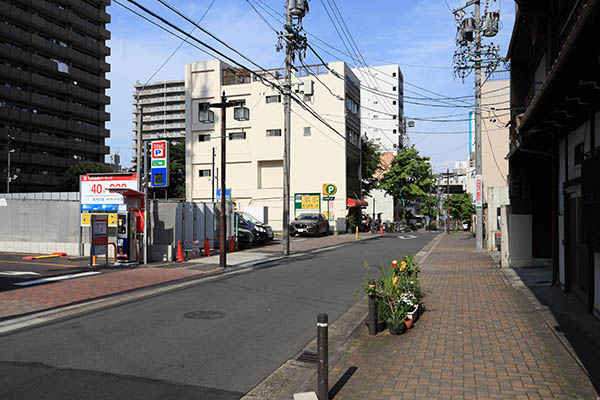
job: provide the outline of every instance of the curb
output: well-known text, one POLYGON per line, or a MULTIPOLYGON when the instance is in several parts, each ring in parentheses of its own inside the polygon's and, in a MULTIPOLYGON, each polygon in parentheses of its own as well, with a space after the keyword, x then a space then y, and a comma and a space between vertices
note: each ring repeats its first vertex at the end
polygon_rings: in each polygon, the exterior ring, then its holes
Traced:
POLYGON ((502 268, 494 256, 487 251, 489 257, 497 271, 496 271, 530 324, 537 336, 545 346, 551 361, 561 373, 565 381, 566 389, 579 398, 596 400, 600 398, 591 382, 588 372, 565 336, 554 328, 559 325, 552 314, 550 309, 542 304, 514 270, 513 268, 502 268))
MULTIPOLYGON (((317 340, 316 335, 308 344, 247 393, 241 400, 288 400, 292 398, 294 393, 314 391, 317 373, 315 365, 311 365, 297 360, 298 356, 306 351, 316 353, 317 349, 317 340)), ((335 321, 329 325, 329 365, 330 369, 342 356, 345 350, 349 348, 353 339, 357 337, 368 315, 368 307, 364 295, 335 321)), ((440 233, 433 237, 416 255, 416 262, 421 263, 425 261, 444 236, 440 233)))

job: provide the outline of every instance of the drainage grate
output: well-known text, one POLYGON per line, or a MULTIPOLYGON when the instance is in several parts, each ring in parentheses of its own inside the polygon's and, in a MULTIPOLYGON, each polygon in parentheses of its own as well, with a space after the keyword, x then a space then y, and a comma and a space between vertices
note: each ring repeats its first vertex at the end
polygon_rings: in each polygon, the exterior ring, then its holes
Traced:
POLYGON ((313 352, 308 351, 304 351, 298 356, 296 360, 299 361, 312 364, 317 364, 318 362, 318 354, 313 352))
POLYGON ((208 320, 212 320, 222 318, 226 315, 225 313, 217 311, 192 311, 184 314, 183 317, 189 319, 208 320))

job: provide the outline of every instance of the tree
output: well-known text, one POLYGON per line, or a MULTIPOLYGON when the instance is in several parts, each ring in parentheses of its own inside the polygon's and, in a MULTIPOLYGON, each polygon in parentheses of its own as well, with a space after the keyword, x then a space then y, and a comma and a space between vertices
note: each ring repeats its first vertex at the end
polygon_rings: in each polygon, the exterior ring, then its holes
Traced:
POLYGON ((402 217, 408 221, 408 216, 406 212, 406 208, 409 202, 418 200, 426 196, 433 182, 433 177, 431 165, 429 162, 429 157, 420 156, 414 146, 400 153, 393 158, 391 165, 390 170, 385 173, 379 183, 380 187, 388 194, 399 202, 402 217))
POLYGON ((90 173, 114 173, 113 169, 109 166, 103 163, 92 161, 81 161, 69 168, 65 173, 62 178, 61 184, 57 188, 58 191, 69 192, 79 192, 80 176, 90 173))
POLYGON ((449 201, 449 211, 451 216, 458 219, 462 221, 471 221, 471 217, 475 212, 475 207, 472 201, 472 196, 467 193, 462 194, 454 194, 450 196, 449 201))
POLYGON ((363 198, 369 195, 372 190, 377 188, 379 177, 376 176, 377 171, 380 170, 380 158, 382 154, 378 145, 372 140, 363 140, 361 146, 362 157, 361 172, 362 182, 361 191, 361 195, 363 198))
POLYGON ((157 198, 165 198, 165 191, 168 198, 184 198, 186 194, 185 149, 185 140, 171 140, 169 147, 170 157, 169 168, 170 179, 168 188, 154 188, 150 189, 150 196, 154 195, 157 198))
POLYGON ((420 210, 421 214, 432 219, 437 218, 439 211, 438 199, 433 195, 427 195, 425 197, 420 205, 420 210))

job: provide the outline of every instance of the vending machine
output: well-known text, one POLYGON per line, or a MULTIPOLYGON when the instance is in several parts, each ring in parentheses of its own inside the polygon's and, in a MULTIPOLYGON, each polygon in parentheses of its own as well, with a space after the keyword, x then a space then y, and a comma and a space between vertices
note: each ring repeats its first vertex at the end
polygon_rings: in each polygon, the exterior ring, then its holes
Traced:
POLYGON ((117 217, 117 259, 116 264, 129 264, 138 262, 137 257, 136 225, 136 211, 119 211, 117 217))

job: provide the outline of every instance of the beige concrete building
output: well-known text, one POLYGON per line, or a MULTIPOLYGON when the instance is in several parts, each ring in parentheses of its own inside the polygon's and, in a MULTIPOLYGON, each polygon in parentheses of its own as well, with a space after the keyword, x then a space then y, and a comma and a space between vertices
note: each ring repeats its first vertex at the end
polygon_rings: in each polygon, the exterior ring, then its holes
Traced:
POLYGON ((500 214, 501 206, 509 204, 508 187, 508 161, 506 157, 509 151, 509 129, 507 125, 509 119, 510 81, 506 79, 495 80, 493 75, 482 87, 482 124, 481 128, 482 144, 482 174, 484 202, 487 206, 485 213, 485 236, 486 248, 490 250, 494 249, 496 245, 496 236, 501 231, 500 214))
MULTIPOLYGON (((220 165, 220 142, 221 120, 220 110, 214 109, 214 123, 199 122, 199 110, 202 104, 219 102, 223 90, 229 100, 243 100, 250 111, 250 121, 234 121, 232 108, 227 109, 227 160, 226 181, 238 209, 266 207, 268 211, 268 222, 276 230, 282 229, 283 151, 283 109, 282 96, 277 90, 267 86, 254 76, 217 60, 189 63, 185 67, 187 201, 211 201, 214 181, 215 192, 219 185, 218 176, 213 176, 213 147, 215 151, 215 172, 220 165)), ((359 197, 360 190, 360 92, 357 78, 344 62, 334 62, 327 65, 338 74, 332 74, 323 65, 310 67, 311 72, 318 75, 318 79, 308 74, 304 68, 300 68, 293 79, 293 90, 320 115, 335 115, 330 124, 337 132, 329 128, 295 103, 292 103, 291 136, 291 188, 290 219, 300 210, 296 207, 318 207, 312 210, 329 214, 332 230, 344 230, 348 199, 359 197), (322 200, 324 184, 334 184, 337 188, 335 199, 328 204, 322 200), (319 204, 311 206, 307 202, 295 201, 295 194, 318 194, 319 204)), ((283 70, 271 70, 270 74, 280 77, 276 83, 282 84, 283 70)), ((264 77, 274 81, 274 77, 263 72, 264 77)))

